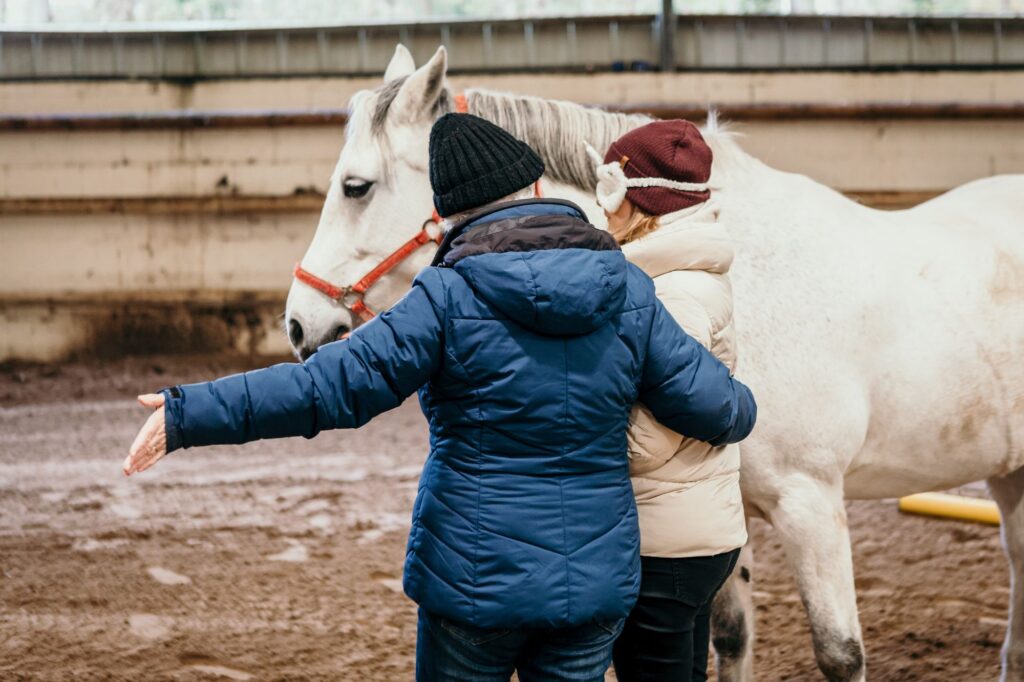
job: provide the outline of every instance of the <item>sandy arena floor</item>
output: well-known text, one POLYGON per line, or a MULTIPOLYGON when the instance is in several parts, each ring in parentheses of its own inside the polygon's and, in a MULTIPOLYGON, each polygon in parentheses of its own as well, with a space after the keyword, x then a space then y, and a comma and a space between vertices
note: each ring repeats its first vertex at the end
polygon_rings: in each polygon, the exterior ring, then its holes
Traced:
MULTIPOLYGON (((426 427, 414 399, 360 431, 325 433, 312 442, 298 439, 175 453, 151 471, 128 480, 119 473, 123 456, 145 414, 131 399, 135 394, 173 383, 210 378, 242 367, 227 361, 150 358, 119 361, 102 366, 4 367, 0 382, 0 679, 247 680, 339 679, 368 681, 412 679, 416 607, 401 593, 400 580, 409 513, 425 451, 426 427)), ((995 528, 899 515, 892 501, 850 503, 849 507, 869 674, 872 680, 992 680, 998 676, 999 648, 1005 625, 1008 577, 995 528)), ((761 680, 818 679, 801 604, 768 525, 753 526, 758 551, 755 572, 758 627, 757 668, 761 680)))

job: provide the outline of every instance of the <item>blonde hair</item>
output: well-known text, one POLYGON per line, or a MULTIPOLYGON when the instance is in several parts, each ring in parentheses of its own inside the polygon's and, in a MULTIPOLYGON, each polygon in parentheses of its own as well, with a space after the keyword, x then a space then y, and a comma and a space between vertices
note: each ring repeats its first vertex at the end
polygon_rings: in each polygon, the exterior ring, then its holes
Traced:
POLYGON ((635 205, 625 225, 618 229, 612 231, 612 235, 619 244, 625 244, 640 238, 658 229, 660 222, 660 216, 648 214, 635 205))

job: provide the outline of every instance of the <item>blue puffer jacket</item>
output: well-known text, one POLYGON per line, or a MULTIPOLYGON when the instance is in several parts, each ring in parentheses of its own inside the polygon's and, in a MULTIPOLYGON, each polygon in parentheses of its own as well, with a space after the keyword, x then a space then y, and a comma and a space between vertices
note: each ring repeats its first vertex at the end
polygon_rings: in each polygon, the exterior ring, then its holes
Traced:
POLYGON ((754 425, 755 405, 751 395, 711 354, 681 331, 656 298, 651 279, 626 261, 610 235, 587 224, 582 211, 568 202, 528 200, 501 205, 450 231, 434 264, 420 273, 406 297, 343 341, 327 344, 303 364, 286 364, 165 391, 169 448, 299 435, 310 437, 325 429, 358 427, 417 391, 430 426, 430 452, 421 477, 408 544, 404 583, 407 594, 428 611, 479 627, 564 627, 626 616, 635 601, 639 583, 638 527, 627 462, 626 430, 631 407, 639 398, 658 420, 685 435, 720 444, 744 439, 754 425))

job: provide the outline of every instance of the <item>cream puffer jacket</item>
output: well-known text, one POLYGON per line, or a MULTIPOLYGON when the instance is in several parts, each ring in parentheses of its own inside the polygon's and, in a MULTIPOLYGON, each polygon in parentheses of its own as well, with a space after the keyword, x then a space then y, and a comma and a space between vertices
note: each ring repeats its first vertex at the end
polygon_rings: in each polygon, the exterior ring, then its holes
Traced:
MULTIPOLYGON (((639 514, 642 556, 658 557, 687 557, 712 555, 736 549, 746 543, 747 533, 739 483, 740 452, 738 444, 719 447, 684 437, 657 422, 647 408, 638 403, 633 409, 628 437, 631 476, 639 514)), ((654 279, 658 298, 682 328, 734 371, 736 356, 731 283, 727 274, 735 255, 725 226, 718 221, 719 211, 712 201, 663 216, 658 230, 623 246, 624 255, 654 279)))

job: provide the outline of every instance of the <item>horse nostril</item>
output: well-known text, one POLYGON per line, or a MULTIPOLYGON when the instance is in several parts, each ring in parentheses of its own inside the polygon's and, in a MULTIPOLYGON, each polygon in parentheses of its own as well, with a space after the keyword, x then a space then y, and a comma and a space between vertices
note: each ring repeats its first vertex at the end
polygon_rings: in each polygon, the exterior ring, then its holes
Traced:
POLYGON ((293 318, 288 321, 288 336, 291 343, 294 348, 301 348, 304 338, 304 333, 301 324, 295 319, 293 318))
POLYGON ((338 326, 335 332, 335 341, 340 339, 351 331, 350 327, 343 324, 338 326))

